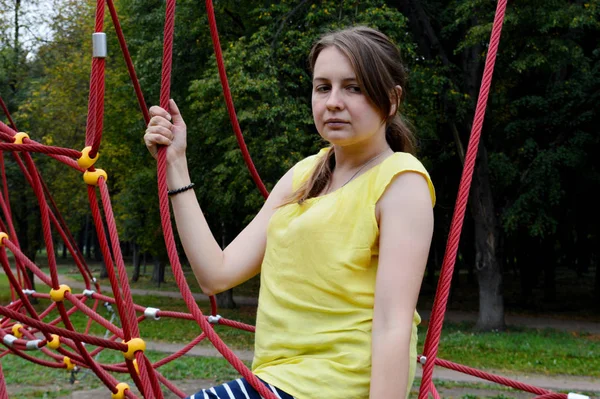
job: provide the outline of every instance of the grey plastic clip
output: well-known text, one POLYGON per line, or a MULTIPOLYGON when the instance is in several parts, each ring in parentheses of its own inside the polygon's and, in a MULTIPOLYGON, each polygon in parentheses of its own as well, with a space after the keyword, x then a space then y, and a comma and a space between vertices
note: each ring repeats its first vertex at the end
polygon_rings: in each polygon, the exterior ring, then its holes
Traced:
POLYGON ((423 365, 425 365, 427 360, 426 356, 421 356, 419 359, 419 363, 423 365))
POLYGON ((42 349, 40 348, 39 347, 39 343, 42 342, 40 339, 36 339, 36 340, 27 341, 26 346, 27 350, 42 349))
POLYGON ((93 52, 93 58, 106 58, 107 54, 107 47, 106 34, 103 32, 97 32, 92 34, 93 52))
POLYGON ((83 289, 83 294, 88 297, 91 298, 95 292, 94 290, 85 289, 84 291, 83 289))
POLYGON ((148 307, 144 310, 144 314, 146 318, 153 318, 154 320, 158 320, 161 318, 156 314, 161 310, 156 308, 150 307, 148 307))
POLYGON ((211 315, 207 317, 209 318, 208 319, 209 323, 214 324, 218 324, 220 320, 222 317, 220 315, 216 315, 216 316, 211 315))
POLYGON ((28 296, 32 295, 33 294, 37 292, 35 290, 25 289, 24 289, 22 290, 23 294, 24 294, 28 296))
POLYGON ((13 344, 18 338, 10 334, 8 334, 4 336, 3 340, 4 344, 10 347, 12 347, 13 344))

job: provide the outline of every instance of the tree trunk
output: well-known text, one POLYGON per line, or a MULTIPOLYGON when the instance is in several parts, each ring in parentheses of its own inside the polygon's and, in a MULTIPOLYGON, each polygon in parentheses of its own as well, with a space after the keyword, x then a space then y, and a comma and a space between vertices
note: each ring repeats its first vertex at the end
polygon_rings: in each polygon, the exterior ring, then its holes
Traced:
POLYGON ((136 282, 139 280, 140 272, 141 255, 139 250, 139 246, 135 243, 132 243, 133 255, 133 269, 132 282, 136 282))
POLYGON ((158 256, 153 256, 153 264, 154 264, 153 268, 152 281, 156 283, 159 288, 161 283, 165 282, 165 266, 164 262, 161 262, 158 256))
MULTIPOLYGON (((216 295, 217 305, 221 308, 229 309, 233 309, 237 307, 237 306, 233 299, 233 288, 216 295)), ((221 246, 223 250, 227 245, 227 232, 224 221, 221 221, 221 231, 222 235, 221 240, 222 241, 221 246)))
POLYGON ((143 254, 143 270, 142 274, 145 275, 146 275, 147 271, 147 254, 145 251, 143 254))
POLYGON ((555 253, 553 250, 552 237, 546 237, 541 244, 542 249, 540 258, 544 272, 544 298, 545 302, 554 302, 556 299, 556 291, 555 276, 556 264, 555 253))
POLYGON ((595 295, 597 300, 595 301, 597 305, 596 306, 599 310, 600 308, 600 262, 598 262, 598 258, 594 253, 593 256, 592 261, 595 265, 595 272, 596 270, 595 277, 595 295))
POLYGON ((233 298, 233 289, 229 289, 229 290, 223 292, 216 295, 217 304, 219 308, 231 309, 235 309, 237 306, 233 298))
POLYGON ((471 197, 471 209, 474 221, 475 231, 475 242, 476 254, 475 265, 477 273, 479 288, 479 314, 476 329, 482 331, 501 330, 505 328, 503 295, 502 288, 502 277, 500 265, 497 259, 496 254, 498 240, 497 235, 497 225, 489 178, 489 170, 486 147, 481 144, 479 150, 479 154, 473 178, 471 197))

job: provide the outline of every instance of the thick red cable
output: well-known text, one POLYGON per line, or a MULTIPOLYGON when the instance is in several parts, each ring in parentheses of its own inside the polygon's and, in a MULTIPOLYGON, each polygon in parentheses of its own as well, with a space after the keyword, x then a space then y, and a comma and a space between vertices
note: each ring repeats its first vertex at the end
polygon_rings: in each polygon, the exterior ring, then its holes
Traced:
POLYGON ((125 60, 132 84, 133 84, 135 93, 146 125, 150 122, 149 113, 135 70, 123 33, 118 17, 113 0, 107 0, 107 3, 120 46, 125 60))
POLYGON ((0 106, 2 109, 9 122, 13 128, 15 130, 16 130, 16 126, 6 105, 2 98, 2 96, 0 96, 0 106))
MULTIPOLYGON (((9 266, 10 266, 8 260, 5 249, 1 247, 0 254, 0 262, 4 269, 5 274, 10 282, 11 286, 17 284, 18 284, 9 266)), ((25 308, 30 315, 35 319, 39 321, 41 320, 35 309, 25 294, 20 289, 17 293, 25 308)), ((48 334, 44 334, 45 339, 50 338, 48 334)))
POLYGON ((30 261, 12 241, 11 239, 3 239, 3 244, 12 252, 16 259, 18 259, 41 280, 47 285, 51 287, 52 283, 51 279, 42 272, 34 263, 30 261))
POLYGON ((209 21, 209 25, 220 78, 229 116, 233 127, 238 144, 242 152, 243 158, 250 173, 256 185, 265 199, 270 194, 264 185, 252 160, 247 147, 238 121, 227 78, 225 66, 223 60, 213 4, 211 0, 206 0, 206 7, 209 21))
POLYGON ((47 146, 39 144, 25 143, 25 141, 30 141, 29 139, 25 139, 23 144, 0 143, 0 151, 18 151, 40 153, 61 155, 65 156, 74 157, 78 157, 82 154, 79 151, 70 149, 52 146, 47 146))
POLYGON ((21 322, 45 332, 58 335, 63 337, 97 346, 101 346, 124 352, 127 352, 128 348, 126 344, 115 342, 89 335, 82 334, 62 328, 49 325, 49 324, 39 321, 15 311, 11 310, 4 306, 0 306, 0 314, 21 322))
POLYGON ((48 208, 41 185, 39 181, 40 179, 30 154, 26 153, 24 155, 26 165, 32 178, 33 183, 32 187, 35 195, 37 197, 40 210, 40 214, 42 221, 42 230, 45 246, 46 244, 47 257, 52 283, 52 288, 57 289, 59 288, 59 283, 55 258, 54 243, 51 230, 50 218, 48 213, 48 208))
POLYGON ((448 240, 437 290, 431 315, 424 347, 424 351, 427 361, 423 368, 423 375, 418 399, 427 399, 428 385, 432 383, 433 369, 437 355, 443 320, 447 302, 463 222, 479 143, 488 96, 506 8, 506 0, 498 0, 482 81, 465 161, 463 172, 460 183, 458 196, 454 213, 450 228, 450 236, 448 240))
POLYGON ((105 181, 102 177, 98 183, 100 191, 103 208, 108 231, 108 235, 111 241, 113 251, 113 258, 117 267, 118 276, 123 297, 124 306, 126 312, 125 316, 131 321, 130 330, 132 337, 139 338, 139 327, 135 320, 136 316, 133 303, 133 300, 129 284, 127 273, 120 249, 120 243, 110 200, 108 188, 105 181))
MULTIPOLYGON (((105 62, 103 58, 93 57, 90 80, 90 89, 88 107, 88 121, 86 131, 86 146, 91 146, 92 148, 89 153, 89 157, 95 157, 97 153, 101 139, 103 114, 104 92, 104 70, 105 62)), ((97 0, 96 4, 95 23, 94 33, 102 33, 103 28, 105 5, 105 0, 97 0)))
MULTIPOLYGON (((181 268, 172 230, 166 180, 166 146, 158 149, 158 159, 157 166, 159 201, 162 227, 168 254, 176 281, 188 308, 204 332, 216 348, 230 363, 237 370, 247 379, 260 394, 267 399, 276 399, 275 395, 262 384, 258 379, 234 353, 228 348, 214 331, 212 327, 204 317, 191 292, 181 268)), ((173 31, 175 16, 175 0, 167 0, 165 23, 163 61, 160 102, 161 107, 168 109, 168 105, 170 90, 170 78, 172 58, 172 49, 173 31)))
POLYGON ((517 389, 523 391, 533 393, 539 395, 543 395, 552 393, 551 391, 537 387, 501 376, 486 372, 470 367, 449 361, 437 358, 435 360, 435 364, 445 368, 454 370, 499 384, 517 389))
POLYGON ((65 295, 65 299, 69 300, 78 310, 85 314, 89 318, 119 337, 123 339, 123 334, 122 330, 111 323, 99 314, 95 313, 92 309, 88 307, 74 295, 67 292, 65 295))
POLYGON ((104 58, 96 58, 95 61, 97 64, 97 73, 95 77, 97 81, 95 87, 96 92, 95 113, 95 130, 94 139, 92 144, 92 148, 89 153, 89 156, 93 158, 97 155, 100 146, 103 130, 104 106, 105 82, 105 66, 106 62, 104 58))
POLYGON ((38 364, 46 367, 55 368, 64 368, 67 366, 63 363, 52 362, 35 357, 34 357, 27 354, 22 351, 11 348, 10 351, 14 354, 30 362, 38 364))
POLYGON ((106 266, 106 269, 113 292, 118 313, 120 317, 125 340, 129 341, 132 338, 131 333, 130 324, 127 312, 125 310, 118 282, 117 278, 115 274, 112 256, 109 249, 99 208, 97 202, 95 188, 92 186, 88 186, 88 197, 95 226, 97 231, 97 235, 106 266))
MULTIPOLYGON (((107 185, 102 177, 98 183, 110 240, 113 248, 113 257, 117 266, 118 273, 123 296, 126 315, 130 322, 131 336, 135 338, 139 338, 139 331, 127 274, 125 266, 120 249, 120 242, 118 236, 117 230, 107 185)), ((149 380, 151 384, 156 379, 152 369, 148 369, 139 364, 142 362, 139 359, 138 363, 141 375, 145 377, 141 379, 141 384, 144 388, 144 391, 147 395, 151 390, 147 383, 149 380)), ((158 397, 162 399, 162 394, 159 389, 158 397)), ((156 393, 156 387, 152 384, 152 390, 156 393)))

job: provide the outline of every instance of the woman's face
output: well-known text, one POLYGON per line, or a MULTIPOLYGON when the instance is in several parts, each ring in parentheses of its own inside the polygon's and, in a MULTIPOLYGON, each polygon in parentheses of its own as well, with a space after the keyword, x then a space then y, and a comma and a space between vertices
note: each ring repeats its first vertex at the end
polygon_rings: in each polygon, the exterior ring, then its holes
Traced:
POLYGON ((323 138, 334 145, 347 146, 361 144, 374 138, 379 134, 385 134, 385 125, 380 113, 359 87, 355 72, 347 56, 336 47, 332 46, 324 49, 319 54, 314 67, 312 99, 312 108, 314 121, 318 131, 323 138))

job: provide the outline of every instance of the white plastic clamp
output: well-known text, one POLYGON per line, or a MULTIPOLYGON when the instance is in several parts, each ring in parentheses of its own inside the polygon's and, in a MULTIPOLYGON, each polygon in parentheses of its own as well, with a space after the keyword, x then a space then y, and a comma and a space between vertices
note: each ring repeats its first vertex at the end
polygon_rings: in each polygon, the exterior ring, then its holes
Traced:
POLYGON ((106 34, 103 32, 96 32, 92 34, 93 54, 93 58, 106 58, 107 54, 107 45, 106 34))
POLYGON ((209 318, 208 319, 209 323, 214 324, 218 324, 220 320, 222 317, 220 315, 216 315, 216 316, 211 315, 207 317, 209 318))
POLYGON ((40 348, 39 347, 39 343, 42 342, 40 339, 36 339, 36 340, 27 341, 26 346, 27 350, 42 349, 40 348))
POLYGON ((94 283, 98 282, 97 281, 97 280, 94 276, 92 279, 93 284, 94 283))
POLYGON ((157 314, 160 310, 161 309, 151 307, 147 307, 144 311, 144 314, 146 318, 152 318, 155 320, 159 320, 160 318, 157 314))
POLYGON ((13 343, 18 340, 18 338, 10 334, 6 334, 3 339, 4 344, 10 347, 12 347, 13 343))
POLYGON ((37 292, 35 290, 25 289, 24 289, 22 290, 23 294, 24 294, 28 296, 32 295, 33 294, 37 292))
POLYGON ((425 365, 427 360, 426 356, 421 356, 419 359, 419 363, 423 365, 425 365))
POLYGON ((568 399, 590 399, 589 397, 581 394, 573 393, 569 393, 568 395, 568 399))
POLYGON ((85 289, 84 291, 83 289, 83 294, 88 297, 91 298, 95 292, 94 290, 85 289))

